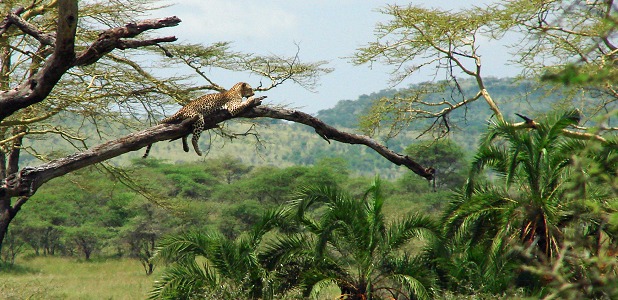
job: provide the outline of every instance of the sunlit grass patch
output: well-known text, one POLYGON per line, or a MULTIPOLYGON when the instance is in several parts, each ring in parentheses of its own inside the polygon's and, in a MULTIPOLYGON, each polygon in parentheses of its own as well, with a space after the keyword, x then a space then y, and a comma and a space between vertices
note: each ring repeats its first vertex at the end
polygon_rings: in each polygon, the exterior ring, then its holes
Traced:
POLYGON ((78 261, 73 258, 47 257, 36 257, 26 260, 18 259, 16 263, 19 268, 26 268, 29 272, 0 272, 0 299, 144 299, 152 286, 152 282, 157 276, 146 276, 139 262, 131 259, 111 259, 96 262, 78 261))

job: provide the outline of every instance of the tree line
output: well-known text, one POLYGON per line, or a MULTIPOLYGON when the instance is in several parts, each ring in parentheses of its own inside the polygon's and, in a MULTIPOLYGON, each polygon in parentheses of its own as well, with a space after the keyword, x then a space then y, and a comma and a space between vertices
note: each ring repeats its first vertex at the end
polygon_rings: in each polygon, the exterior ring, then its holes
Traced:
MULTIPOLYGON (((353 176, 345 159, 324 159, 312 166, 296 166, 284 168, 269 166, 252 166, 241 163, 239 159, 228 156, 216 159, 207 159, 200 163, 171 163, 154 159, 135 159, 131 167, 123 170, 122 175, 130 177, 130 184, 123 184, 124 178, 107 175, 99 170, 91 169, 52 181, 48 186, 42 189, 28 206, 32 213, 16 219, 7 239, 7 245, 2 251, 3 260, 7 263, 12 263, 18 254, 71 256, 88 260, 94 257, 134 257, 143 261, 147 273, 152 273, 154 266, 150 261, 155 247, 162 236, 189 229, 198 230, 213 229, 232 239, 253 226, 262 212, 291 200, 300 188, 310 185, 337 186, 357 185, 369 182, 369 178, 353 176)), ((397 195, 403 202, 407 194, 414 192, 424 193, 432 190, 427 182, 407 176, 392 182, 389 194, 397 195)), ((461 148, 452 152, 453 160, 461 160, 461 148)), ((455 183, 444 181, 440 186, 446 190, 455 183)), ((423 148, 411 147, 408 152, 427 151, 423 148)), ((458 183, 462 182, 462 173, 451 178, 460 178, 458 183)))

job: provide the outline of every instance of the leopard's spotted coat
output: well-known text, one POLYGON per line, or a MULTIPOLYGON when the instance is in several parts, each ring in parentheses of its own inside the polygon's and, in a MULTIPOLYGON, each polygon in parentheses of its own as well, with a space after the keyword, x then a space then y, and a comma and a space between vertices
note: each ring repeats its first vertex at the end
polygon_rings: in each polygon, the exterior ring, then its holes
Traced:
MULTIPOLYGON (((204 117, 220 109, 227 109, 233 116, 239 113, 247 106, 251 104, 251 101, 242 102, 243 98, 249 98, 255 94, 252 88, 248 83, 240 82, 228 90, 220 93, 204 95, 190 102, 173 115, 160 121, 160 123, 172 124, 181 122, 186 119, 197 118, 193 124, 192 139, 192 144, 196 153, 200 156, 203 155, 198 146, 198 141, 201 133, 203 132, 205 123, 204 117)), ((182 137, 183 149, 186 152, 190 151, 187 142, 187 136, 182 137)), ((143 158, 147 157, 153 144, 149 144, 143 158)))

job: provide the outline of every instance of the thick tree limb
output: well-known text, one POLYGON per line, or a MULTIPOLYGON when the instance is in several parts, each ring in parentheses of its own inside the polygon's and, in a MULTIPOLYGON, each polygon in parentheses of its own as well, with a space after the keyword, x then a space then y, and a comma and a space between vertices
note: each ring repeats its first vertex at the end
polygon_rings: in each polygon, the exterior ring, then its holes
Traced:
POLYGON ((23 13, 25 9, 24 7, 19 7, 13 11, 8 13, 6 17, 0 22, 0 36, 1 36, 7 32, 13 23, 11 22, 11 18, 16 15, 18 19, 18 22, 22 18, 18 16, 23 13))
MULTIPOLYGON (((92 165, 129 152, 138 150, 148 145, 158 141, 178 139, 189 134, 192 129, 192 120, 186 120, 179 124, 161 124, 100 145, 83 152, 78 153, 42 164, 37 167, 25 167, 18 173, 10 174, 4 181, 0 182, 0 197, 13 197, 17 196, 26 197, 32 196, 42 184, 54 178, 82 168, 87 166, 92 165)), ((261 104, 261 98, 255 98, 254 103, 236 117, 255 118, 263 117, 281 119, 299 123, 313 127, 320 136, 327 140, 331 139, 350 144, 360 144, 368 146, 393 163, 405 166, 417 174, 427 179, 433 179, 434 172, 432 168, 424 168, 409 157, 398 154, 368 137, 340 131, 316 118, 300 111, 266 107, 255 107, 261 104)), ((220 122, 233 118, 227 111, 223 110, 208 116, 205 128, 209 129, 217 127, 220 122)))
POLYGON ((93 164, 99 163, 122 154, 138 150, 151 143, 159 141, 178 138, 190 133, 192 120, 186 120, 182 123, 178 124, 164 124, 152 127, 142 131, 130 134, 124 137, 104 143, 88 150, 42 164, 37 167, 25 167, 18 173, 8 175, 6 181, 0 185, 0 197, 7 194, 11 196, 30 196, 44 183, 54 178, 93 164))
POLYGON ((127 41, 120 40, 124 38, 132 38, 147 30, 164 28, 165 27, 172 27, 178 25, 181 21, 178 17, 174 16, 161 19, 153 19, 145 20, 135 23, 130 23, 122 27, 113 28, 105 31, 99 35, 99 38, 89 47, 78 54, 74 65, 79 66, 91 64, 95 62, 104 55, 117 48, 119 49, 134 48, 156 44, 160 42, 171 42, 177 39, 172 36, 150 40, 138 41, 131 40, 127 41))
POLYGON ((44 34, 35 27, 19 17, 17 12, 10 12, 0 26, 0 34, 6 31, 10 25, 14 25, 33 37, 43 44, 54 46, 54 52, 38 71, 20 85, 10 90, 0 92, 0 122, 15 112, 29 106, 42 101, 46 98, 63 75, 72 67, 92 64, 114 49, 138 48, 163 42, 169 42, 177 40, 174 36, 147 40, 122 40, 128 38, 132 38, 147 30, 175 26, 180 23, 180 19, 174 16, 161 19, 144 20, 104 31, 100 34, 99 38, 84 50, 75 54, 75 37, 78 13, 77 0, 58 0, 58 27, 55 37, 50 34, 44 34))
POLYGON ((23 32, 31 36, 41 43, 41 44, 51 46, 55 44, 55 39, 54 35, 46 33, 40 30, 35 26, 29 23, 23 19, 15 12, 11 12, 7 15, 5 23, 1 26, 3 30, 0 34, 2 34, 8 29, 10 25, 14 25, 20 29, 23 32))

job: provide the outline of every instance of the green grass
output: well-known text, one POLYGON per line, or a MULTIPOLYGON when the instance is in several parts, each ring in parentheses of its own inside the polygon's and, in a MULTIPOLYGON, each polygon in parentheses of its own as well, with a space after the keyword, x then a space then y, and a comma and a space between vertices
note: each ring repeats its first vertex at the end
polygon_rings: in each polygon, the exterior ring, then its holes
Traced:
POLYGON ((14 268, 6 268, 0 271, 0 299, 144 299, 151 288, 153 282, 157 277, 156 273, 150 276, 146 275, 138 261, 130 259, 112 259, 90 262, 79 261, 74 258, 50 257, 36 257, 25 259, 18 259, 14 268))
MULTIPOLYGON (((74 258, 54 257, 30 257, 18 259, 14 266, 0 266, 0 300, 41 299, 49 300, 62 299, 145 299, 153 284, 160 274, 157 273, 162 269, 157 269, 153 275, 146 276, 139 262, 131 259, 110 259, 102 261, 81 261, 74 258)), ((329 286, 319 295, 325 299, 334 299, 338 293, 338 289, 334 286, 329 286)), ((300 299, 294 297, 290 299, 300 299)))

